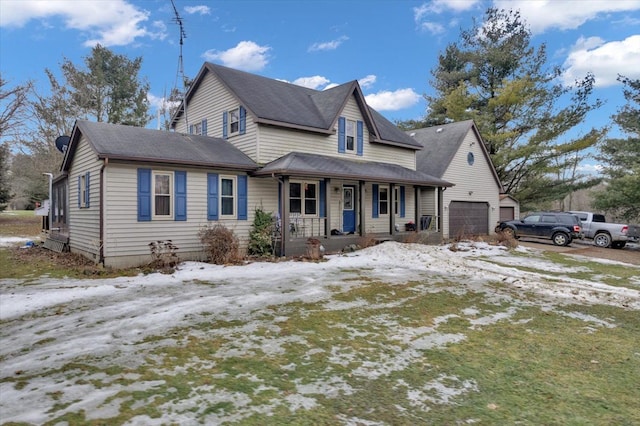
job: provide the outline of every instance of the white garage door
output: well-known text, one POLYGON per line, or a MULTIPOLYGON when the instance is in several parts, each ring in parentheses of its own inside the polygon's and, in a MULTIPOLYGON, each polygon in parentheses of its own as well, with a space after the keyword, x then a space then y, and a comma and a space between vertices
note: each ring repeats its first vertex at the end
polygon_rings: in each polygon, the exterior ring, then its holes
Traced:
POLYGON ((449 237, 454 238, 469 235, 489 234, 489 205, 485 202, 472 202, 452 201, 449 208, 449 237))

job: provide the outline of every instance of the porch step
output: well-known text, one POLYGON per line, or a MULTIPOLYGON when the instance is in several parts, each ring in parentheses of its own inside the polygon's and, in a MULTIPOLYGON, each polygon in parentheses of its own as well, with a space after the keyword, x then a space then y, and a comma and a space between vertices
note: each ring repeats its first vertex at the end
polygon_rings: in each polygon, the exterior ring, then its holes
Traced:
POLYGON ((50 238, 47 238, 44 243, 43 247, 56 252, 61 253, 67 250, 67 244, 66 242, 50 238))

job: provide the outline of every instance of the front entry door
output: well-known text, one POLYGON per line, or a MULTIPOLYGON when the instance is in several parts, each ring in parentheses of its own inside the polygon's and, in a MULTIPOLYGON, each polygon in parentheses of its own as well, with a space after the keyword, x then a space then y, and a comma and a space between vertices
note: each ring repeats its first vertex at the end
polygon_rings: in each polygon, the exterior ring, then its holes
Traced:
POLYGON ((346 234, 355 232, 356 228, 356 222, 355 199, 355 186, 343 186, 343 227, 342 232, 346 234))

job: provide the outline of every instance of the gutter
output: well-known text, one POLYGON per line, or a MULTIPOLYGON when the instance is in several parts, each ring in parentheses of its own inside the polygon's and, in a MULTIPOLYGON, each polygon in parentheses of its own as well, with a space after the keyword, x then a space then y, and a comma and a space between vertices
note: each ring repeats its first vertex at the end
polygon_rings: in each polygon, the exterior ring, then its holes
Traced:
POLYGON ((104 220, 105 196, 104 192, 105 188, 104 181, 104 171, 109 162, 109 158, 105 157, 102 165, 100 169, 100 199, 99 222, 99 256, 98 263, 104 267, 104 245, 105 237, 104 220))

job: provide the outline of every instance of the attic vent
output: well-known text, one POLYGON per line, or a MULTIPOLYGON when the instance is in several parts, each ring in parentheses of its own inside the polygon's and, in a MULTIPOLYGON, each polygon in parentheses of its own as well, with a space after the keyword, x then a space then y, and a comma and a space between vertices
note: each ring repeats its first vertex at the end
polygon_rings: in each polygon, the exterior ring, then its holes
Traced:
POLYGON ((442 132, 443 130, 443 128, 439 128, 435 131, 438 133, 442 132))

